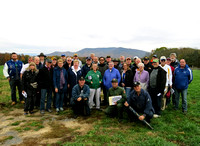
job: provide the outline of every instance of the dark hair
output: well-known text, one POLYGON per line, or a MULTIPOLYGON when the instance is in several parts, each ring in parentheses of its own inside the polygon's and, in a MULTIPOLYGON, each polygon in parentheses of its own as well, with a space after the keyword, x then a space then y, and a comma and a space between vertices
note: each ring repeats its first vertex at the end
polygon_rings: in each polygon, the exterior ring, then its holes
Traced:
POLYGON ((12 51, 11 55, 16 54, 17 56, 17 53, 13 52, 12 51))
POLYGON ((100 58, 99 56, 99 61, 102 57, 105 61, 105 59, 102 55, 100 58))

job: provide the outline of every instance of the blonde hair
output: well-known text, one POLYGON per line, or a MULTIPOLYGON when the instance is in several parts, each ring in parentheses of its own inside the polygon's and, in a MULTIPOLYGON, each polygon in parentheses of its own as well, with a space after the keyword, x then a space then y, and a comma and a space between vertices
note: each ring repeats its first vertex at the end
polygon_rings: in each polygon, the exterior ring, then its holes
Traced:
POLYGON ((94 62, 90 68, 90 70, 93 70, 93 65, 97 65, 97 69, 95 70, 99 70, 98 64, 95 63, 94 62))
POLYGON ((30 71, 30 66, 34 66, 34 71, 37 72, 38 72, 38 70, 35 63, 34 62, 32 62, 28 64, 30 65, 25 69, 28 71, 30 71))
POLYGON ((63 64, 63 60, 61 59, 60 59, 56 62, 60 63, 58 62, 62 62, 63 64))
POLYGON ((78 60, 74 60, 73 63, 77 62, 79 65, 79 61, 78 60))

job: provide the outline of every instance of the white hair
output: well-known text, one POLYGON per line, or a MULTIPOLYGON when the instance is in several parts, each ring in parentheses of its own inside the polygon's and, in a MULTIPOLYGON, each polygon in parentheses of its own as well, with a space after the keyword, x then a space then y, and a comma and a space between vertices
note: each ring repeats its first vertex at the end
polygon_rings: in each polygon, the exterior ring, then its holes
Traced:
POLYGON ((144 64, 143 63, 139 63, 138 66, 139 68, 140 66, 144 67, 144 64))

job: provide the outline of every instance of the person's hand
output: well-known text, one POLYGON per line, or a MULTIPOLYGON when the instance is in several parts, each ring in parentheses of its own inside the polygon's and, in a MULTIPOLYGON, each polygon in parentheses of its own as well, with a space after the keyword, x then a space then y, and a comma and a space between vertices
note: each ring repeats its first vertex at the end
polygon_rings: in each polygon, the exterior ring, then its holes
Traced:
POLYGON ((169 87, 172 88, 172 85, 169 87))
POLYGON ((77 101, 81 101, 82 99, 80 96, 77 100, 77 101))
POLYGON ((84 100, 87 100, 87 98, 84 98, 84 100))
POLYGON ((145 116, 144 118, 144 115, 141 115, 139 118, 139 120, 142 120, 140 121, 144 120, 145 116))
POLYGON ((115 105, 117 105, 117 102, 114 102, 115 105))
POLYGON ((70 84, 68 84, 68 88, 70 88, 70 84))
POLYGON ((23 89, 22 93, 26 92, 24 91, 23 89))
POLYGON ((91 83, 92 84, 93 84, 92 80, 91 83))
POLYGON ((55 88, 55 92, 57 93, 58 92, 58 88, 55 88))
POLYGON ((123 88, 125 85, 123 82, 122 84, 123 88))
POLYGON ((123 104, 127 107, 129 106, 129 105, 127 101, 123 104))
POLYGON ((10 77, 6 78, 9 80, 7 81, 10 81, 10 77))
POLYGON ((101 83, 101 81, 98 82, 101 83))

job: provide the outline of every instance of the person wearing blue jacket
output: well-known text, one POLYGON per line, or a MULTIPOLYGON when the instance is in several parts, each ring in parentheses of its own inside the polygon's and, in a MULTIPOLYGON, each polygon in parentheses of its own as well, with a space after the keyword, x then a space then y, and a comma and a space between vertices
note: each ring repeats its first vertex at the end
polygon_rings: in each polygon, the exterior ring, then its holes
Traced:
POLYGON ((64 69, 63 65, 63 61, 64 60, 60 59, 58 61, 58 66, 54 68, 53 77, 54 86, 56 95, 56 112, 62 111, 64 110, 63 107, 63 103, 64 95, 67 91, 67 87, 68 75, 67 71, 64 69))
POLYGON ((20 99, 21 103, 24 103, 22 93, 22 89, 20 77, 20 73, 23 66, 23 64, 21 60, 20 62, 17 58, 17 55, 14 51, 11 55, 11 60, 7 61, 4 66, 3 72, 4 76, 8 79, 10 85, 11 91, 12 104, 10 105, 15 105, 17 101, 16 96, 16 86, 18 89, 19 97, 19 101, 20 99))
POLYGON ((176 68, 174 72, 175 80, 174 84, 175 88, 175 110, 177 110, 179 105, 179 100, 180 94, 181 92, 182 100, 182 110, 185 115, 187 112, 187 93, 188 85, 192 82, 193 78, 192 70, 189 67, 186 63, 187 62, 183 59, 180 60, 180 66, 179 64, 177 68, 176 68))

